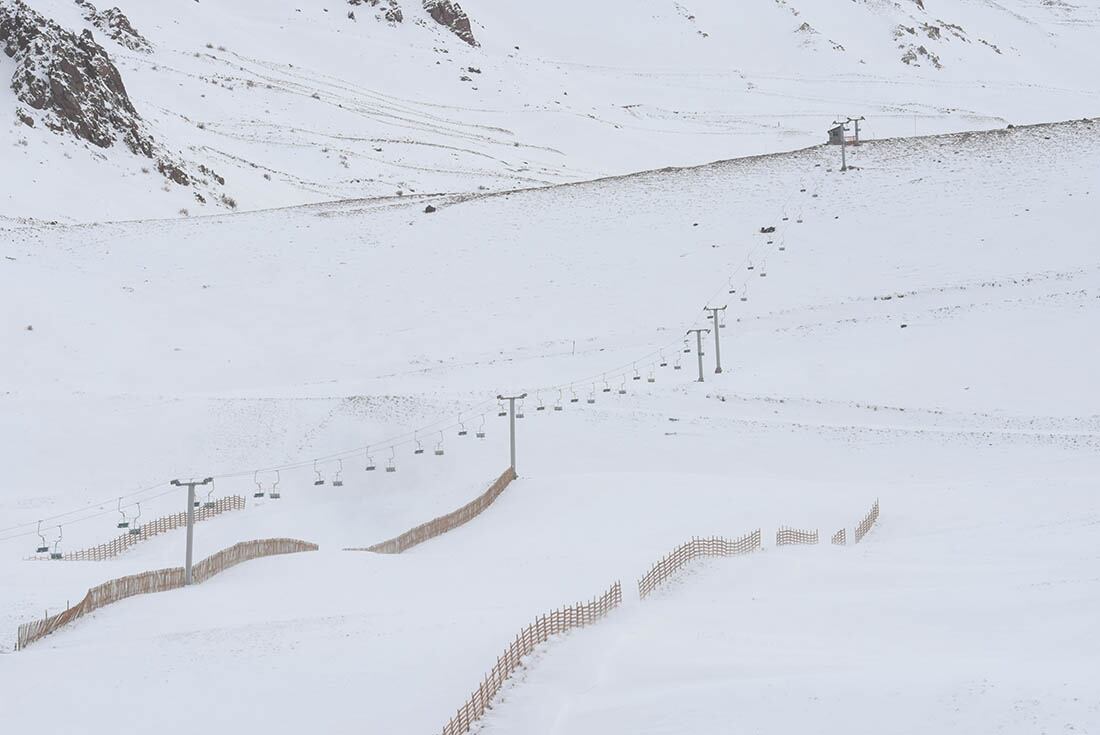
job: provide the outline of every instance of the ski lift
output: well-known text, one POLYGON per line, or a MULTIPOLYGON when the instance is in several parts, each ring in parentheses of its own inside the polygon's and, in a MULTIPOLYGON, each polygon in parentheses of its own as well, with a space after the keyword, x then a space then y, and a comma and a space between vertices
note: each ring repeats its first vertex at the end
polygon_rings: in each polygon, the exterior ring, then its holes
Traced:
POLYGON ((332 485, 335 487, 342 487, 344 483, 342 479, 342 472, 343 470, 342 459, 337 459, 338 467, 335 475, 332 481, 332 485))
POLYGON ((655 383, 655 371, 652 365, 648 374, 647 381, 649 383, 655 383))
POLYGON ((485 426, 485 416, 483 413, 481 416, 481 422, 479 427, 475 435, 479 439, 486 439, 485 426))
POLYGON ((278 489, 278 486, 281 480, 281 476, 279 470, 276 470, 276 478, 272 485, 269 495, 270 499, 281 499, 281 494, 278 489))
POLYGON ((203 504, 203 509, 207 510, 211 510, 215 508, 216 504, 212 497, 214 490, 214 485, 212 480, 210 489, 207 495, 203 504))
POLYGON ((666 358, 662 349, 660 352, 660 358, 659 367, 663 368, 668 366, 667 358, 666 358))
POLYGON ((781 240, 780 245, 779 243, 778 250, 781 251, 785 251, 786 248, 785 244, 785 240, 781 240))
POLYGON ((125 529, 129 527, 129 521, 126 516, 125 512, 121 508, 121 503, 122 497, 119 497, 117 506, 121 519, 117 524, 117 528, 121 529, 125 529))
POLYGON ((141 535, 141 527, 137 524, 141 516, 141 507, 140 502, 136 502, 137 509, 137 513, 134 517, 131 525, 128 531, 129 535, 141 535))
POLYGON ((462 421, 461 414, 459 416, 459 427, 457 435, 461 437, 468 435, 468 431, 465 425, 462 421))
POLYGON ((678 355, 673 366, 673 369, 678 371, 682 369, 681 359, 678 355))
POLYGON ((317 467, 319 461, 315 460, 313 464, 314 471, 316 475, 316 478, 313 483, 314 486, 321 486, 325 484, 325 480, 322 474, 317 467))
POLYGON ((732 295, 736 293, 736 288, 734 287, 733 280, 732 276, 728 278, 728 294, 732 295))
POLYGON ((750 260, 748 263, 747 270, 751 271, 755 268, 754 264, 750 260))
POLYGON ((388 460, 385 468, 385 472, 390 473, 396 472, 395 457, 395 448, 391 445, 391 456, 388 460))
POLYGON ((254 482, 256 486, 256 489, 253 494, 253 498, 263 498, 265 495, 261 482, 258 479, 258 469, 254 474, 254 482))
POLYGON ((545 405, 541 397, 539 392, 536 392, 536 398, 537 402, 536 411, 545 411, 545 405))
POLYGON ((604 385, 602 389, 603 393, 609 393, 611 392, 611 388, 606 378, 606 373, 604 376, 604 385))
POLYGON ((41 532, 41 527, 42 521, 39 519, 37 529, 37 534, 40 538, 40 545, 36 549, 36 553, 46 553, 50 551, 49 546, 42 533, 41 532))
POLYGON ((590 405, 595 404, 596 400, 595 396, 596 390, 595 384, 593 384, 592 389, 587 399, 586 398, 586 403, 590 405))
POLYGON ((762 265, 761 272, 760 270, 759 276, 762 277, 766 277, 766 266, 762 265))
POLYGON ((375 471, 376 468, 374 458, 370 453, 370 449, 369 444, 365 451, 366 455, 367 463, 364 471, 375 471))
POLYGON ((434 456, 444 456, 443 439, 443 433, 444 432, 440 431, 439 441, 434 450, 434 456))
POLYGON ((635 381, 639 381, 641 380, 641 376, 635 364, 634 369, 633 380, 635 381))
POLYGON ((509 414, 505 408, 503 401, 498 401, 498 417, 505 417, 509 414))
POLYGON ((562 401, 562 390, 558 388, 558 397, 553 407, 553 411, 559 411, 559 412, 563 410, 562 401))
POLYGON ((570 403, 574 403, 574 404, 579 402, 579 398, 576 393, 572 385, 570 386, 571 394, 570 403))
POLYGON ((524 401, 520 400, 516 409, 516 418, 521 419, 525 418, 524 407, 524 401))
POLYGON ((624 374, 618 392, 619 395, 624 395, 627 393, 625 385, 626 378, 624 374))
POLYGON ((54 542, 53 549, 50 553, 50 560, 61 560, 63 557, 59 547, 61 541, 63 537, 63 528, 59 524, 57 527, 59 534, 57 540, 54 542))
POLYGON ((423 455, 424 451, 422 444, 417 436, 417 432, 414 432, 414 440, 416 443, 416 447, 414 450, 414 455, 423 455))

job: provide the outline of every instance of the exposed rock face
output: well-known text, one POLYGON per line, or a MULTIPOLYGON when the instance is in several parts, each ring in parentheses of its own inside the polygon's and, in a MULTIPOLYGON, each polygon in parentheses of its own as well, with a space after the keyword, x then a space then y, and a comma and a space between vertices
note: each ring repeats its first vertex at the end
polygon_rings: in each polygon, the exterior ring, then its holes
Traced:
POLYGON ((38 113, 34 116, 21 108, 16 114, 26 125, 33 126, 36 118, 53 131, 67 133, 105 149, 120 141, 134 153, 152 159, 158 171, 174 182, 186 186, 197 182, 166 150, 156 143, 129 98, 120 73, 104 49, 94 39, 90 29, 77 35, 38 13, 20 0, 0 0, 0 49, 16 63, 11 86, 18 100, 38 113))
POLYGON ((448 28, 460 38, 472 46, 479 45, 473 34, 469 18, 465 12, 458 3, 451 0, 423 0, 423 7, 436 22, 448 28))
POLYGON ((85 0, 75 0, 77 5, 82 8, 85 20, 101 30, 115 42, 132 50, 150 52, 152 48, 150 43, 134 29, 129 20, 118 7, 114 7, 100 13, 92 3, 85 0))
POLYGON ((17 65, 10 85, 20 101, 43 113, 43 121, 50 129, 67 131, 100 147, 110 147, 120 138, 132 151, 153 157, 153 145, 142 129, 141 121, 128 96, 120 74, 103 48, 96 43, 90 31, 86 30, 77 36, 31 9, 21 0, 0 1, 0 47, 17 65))
POLYGON ((348 0, 348 4, 357 6, 362 5, 366 5, 372 7, 377 7, 382 6, 381 18, 390 23, 396 24, 403 21, 403 14, 398 2, 398 0, 348 0))

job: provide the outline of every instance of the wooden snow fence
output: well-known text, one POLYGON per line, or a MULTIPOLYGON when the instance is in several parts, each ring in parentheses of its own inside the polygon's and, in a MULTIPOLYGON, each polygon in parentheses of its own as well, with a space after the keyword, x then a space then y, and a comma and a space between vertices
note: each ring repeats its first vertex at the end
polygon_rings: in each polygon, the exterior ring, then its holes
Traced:
MULTIPOLYGON (((102 561, 116 556, 140 542, 174 529, 185 526, 187 522, 187 512, 175 514, 154 519, 140 525, 138 533, 125 533, 108 542, 89 548, 64 554, 61 560, 72 561, 102 561)), ((203 521, 229 511, 240 510, 245 507, 245 498, 236 495, 220 498, 210 508, 201 507, 194 510, 195 522, 203 521)), ((50 560, 49 556, 45 554, 31 558, 35 559, 50 560)))
POLYGON ((603 595, 586 603, 580 603, 559 609, 538 618, 519 633, 470 697, 443 728, 442 735, 456 735, 469 732, 471 728, 491 706, 491 702, 507 680, 522 664, 522 659, 533 652, 535 647, 547 641, 550 637, 597 622, 622 603, 621 584, 616 581, 603 595))
POLYGON ((742 555, 761 549, 761 531, 758 529, 753 532, 735 540, 717 537, 707 538, 694 538, 689 542, 682 545, 656 563, 638 582, 639 596, 642 600, 679 569, 694 559, 702 557, 742 555))
POLYGON ((846 529, 842 528, 837 531, 831 538, 831 542, 833 545, 844 546, 846 545, 846 529))
POLYGON ((819 537, 818 530, 814 529, 812 531, 781 526, 776 532, 776 546, 791 545, 814 545, 819 543, 819 537))
POLYGON ((856 526, 854 534, 854 542, 858 544, 870 531, 879 516, 879 501, 876 499, 870 510, 860 523, 856 526))
POLYGON ((365 548, 348 548, 344 551, 365 551, 389 554, 397 554, 461 526, 473 519, 489 507, 517 476, 513 468, 509 467, 483 494, 454 511, 419 525, 398 536, 365 548))
MULTIPOLYGON (((20 625, 18 630, 16 649, 20 650, 83 616, 103 607, 136 595, 167 591, 183 587, 185 571, 182 566, 141 573, 111 580, 90 589, 80 602, 60 613, 20 625)), ((277 538, 242 542, 214 554, 195 565, 192 570, 193 582, 199 583, 243 561, 267 556, 318 550, 317 544, 286 538, 277 538)))

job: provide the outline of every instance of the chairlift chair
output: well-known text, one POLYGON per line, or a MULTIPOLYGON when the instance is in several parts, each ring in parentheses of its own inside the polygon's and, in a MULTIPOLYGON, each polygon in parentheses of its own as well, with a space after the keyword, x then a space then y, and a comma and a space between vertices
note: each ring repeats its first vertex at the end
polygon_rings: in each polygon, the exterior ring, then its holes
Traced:
POLYGON ((574 389, 571 384, 571 394, 570 403, 574 403, 574 404, 579 402, 579 398, 576 393, 574 389))
POLYGON ((483 413, 481 416, 481 422, 479 427, 475 434, 476 438, 481 439, 486 439, 485 424, 485 416, 483 413))
POLYGON ((129 521, 126 516, 125 512, 121 508, 121 502, 122 498, 120 497, 117 505, 118 511, 122 519, 117 523, 117 528, 121 529, 125 529, 129 527, 129 521))
POLYGON ((627 392, 625 386, 625 379, 626 381, 625 374, 621 382, 618 392, 619 395, 625 395, 627 392))
POLYGON ((443 441, 443 433, 444 432, 440 431, 439 441, 435 448, 434 453, 435 456, 444 456, 443 441))
POLYGON ((461 437, 468 435, 468 431, 465 425, 462 421, 460 414, 459 419, 459 427, 457 435, 461 437))
POLYGON ((40 545, 36 549, 36 553, 45 553, 49 552, 50 548, 41 531, 41 525, 42 521, 39 519, 37 529, 37 534, 40 538, 40 545))
POLYGON ((281 480, 281 476, 279 470, 276 470, 276 478, 272 485, 269 495, 270 499, 281 499, 281 494, 278 488, 279 484, 281 480))
POLYGON ((422 444, 418 438, 416 432, 414 432, 414 439, 416 443, 416 446, 413 453, 416 455, 423 455, 424 451, 422 444))
POLYGON ((604 380, 604 385, 602 389, 603 393, 610 393, 612 389, 611 388, 606 378, 606 374, 605 373, 604 380))
POLYGON ((370 447, 368 446, 365 451, 367 463, 364 471, 375 471, 376 468, 374 459, 370 452, 370 447))
POLYGON ((254 482, 256 486, 256 491, 254 491, 253 496, 255 498, 263 498, 265 495, 261 482, 258 479, 258 469, 254 474, 254 482))
POLYGON ((660 358, 659 367, 663 368, 668 366, 668 361, 664 354, 663 349, 660 352, 660 358))
POLYGON ((217 506, 212 496, 214 491, 213 483, 211 483, 211 488, 207 495, 205 500, 203 504, 203 509, 210 510, 214 509, 217 506))
POLYGON ((545 411, 545 405, 539 393, 536 391, 536 398, 537 402, 536 411, 538 412, 545 411))
POLYGON ((596 388, 594 383, 592 389, 587 399, 586 398, 586 403, 590 405, 596 403, 595 392, 596 394, 596 388))
POLYGON ((314 471, 316 475, 316 478, 313 483, 314 486, 321 486, 325 484, 325 480, 322 474, 318 469, 317 465, 318 463, 316 459, 313 464, 314 471))
POLYGON ((655 372, 652 365, 648 374, 647 381, 649 383, 655 383, 655 372))
POLYGON ((524 407, 524 400, 519 400, 516 410, 516 418, 521 419, 525 418, 524 407))
POLYGON ((342 463, 342 459, 337 459, 338 467, 335 475, 332 481, 332 485, 335 487, 342 487, 344 483, 342 477, 343 466, 342 463))
POLYGON ((503 401, 498 401, 498 417, 505 417, 509 414, 505 408, 503 401))
POLYGON ((128 532, 131 535, 141 535, 141 528, 138 522, 142 514, 140 502, 136 502, 137 509, 137 513, 134 517, 128 532))
POLYGON ((385 472, 390 473, 396 472, 395 457, 395 448, 391 446, 391 456, 388 460, 385 468, 385 472))
POLYGON ((57 527, 59 534, 57 540, 54 542, 53 549, 50 553, 50 560, 61 560, 63 557, 59 547, 61 541, 63 537, 63 528, 59 524, 57 527))
POLYGON ((562 398, 562 390, 558 388, 558 397, 553 407, 553 411, 563 411, 562 398))
POLYGON ((633 380, 635 381, 639 381, 641 380, 641 376, 635 364, 634 369, 633 380))

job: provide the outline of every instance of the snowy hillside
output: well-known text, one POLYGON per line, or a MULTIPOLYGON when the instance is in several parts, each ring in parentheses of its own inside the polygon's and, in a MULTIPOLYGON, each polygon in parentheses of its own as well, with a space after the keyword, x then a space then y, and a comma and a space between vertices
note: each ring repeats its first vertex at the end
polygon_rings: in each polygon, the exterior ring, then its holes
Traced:
MULTIPOLYGON (((0 681, 5 726, 22 733, 107 732, 123 719, 164 733, 439 732, 515 633, 541 612, 597 594, 618 578, 627 592, 655 559, 693 535, 770 532, 783 523, 825 531, 851 526, 878 497, 883 517, 859 547, 780 549, 698 565, 650 600, 631 597, 603 623, 547 644, 484 720, 484 732, 723 732, 732 721, 753 732, 1093 732, 1100 719, 1097 554, 1100 396, 1095 389, 1100 292, 1095 214, 1100 188, 1100 120, 977 133, 873 141, 849 152, 853 171, 838 172, 839 150, 825 147, 520 191, 358 199, 200 218, 35 227, 0 225, 0 353, 4 354, 0 422, 6 479, 0 495, 0 681), (167 479, 215 475, 215 496, 243 494, 248 506, 196 526, 197 558, 244 539, 289 536, 320 544, 320 551, 248 562, 194 588, 137 597, 99 611, 16 653, 14 629, 115 576, 181 564, 183 532, 169 531, 107 562, 30 561, 38 544, 74 551, 117 535, 118 506, 147 520, 181 510, 185 500, 167 479), (474 498, 508 465, 507 427, 493 396, 528 390, 518 434, 518 481, 471 524, 398 556, 341 551, 379 541, 474 498), (726 305, 721 375, 707 334, 704 384, 681 340, 708 305, 726 305), (282 498, 251 497, 279 480, 282 498)), ((492 113, 590 148, 559 154, 607 171, 634 160, 745 145, 702 122, 656 122, 656 104, 637 118, 633 151, 554 129, 554 114, 492 113)), ((477 48, 430 24, 379 24, 359 5, 355 27, 377 39, 428 36, 463 61, 517 44, 523 53, 550 53, 531 37, 500 38, 505 4, 468 3, 477 48)), ((228 93, 205 148, 180 150, 189 161, 238 144, 285 162, 271 181, 288 201, 305 196, 286 172, 319 166, 306 140, 337 119, 318 118, 283 147, 245 135, 228 93)), ((1022 8, 1049 26, 983 3, 964 10, 1018 24, 1052 54, 1088 20, 1086 9, 1022 8)), ((1027 108, 1019 98, 946 81, 964 65, 940 52, 941 69, 899 67, 910 97, 945 95, 1027 108)), ((710 94, 665 74, 643 78, 591 50, 583 76, 651 96, 710 94)), ((888 29, 897 7, 854 4, 843 11, 883 19, 882 59, 901 55, 888 29)), ((165 103, 146 122, 168 128, 170 89, 142 92, 165 103)), ((160 29, 135 8, 130 20, 156 44, 160 29)), ((268 123, 282 136, 304 93, 268 123)), ((518 56, 514 67, 543 74, 551 62, 518 56)), ((177 52, 178 69, 218 62, 177 52)), ((236 35, 241 65, 255 32, 236 35)), ((558 15, 529 35, 560 33, 558 15)), ((962 125, 963 115, 936 116, 937 126, 962 125)), ((332 9, 316 26, 349 19, 332 9)))
POLYGON ((468 0, 459 6, 440 0, 241 0, 231 3, 152 0, 99 8, 86 0, 0 0, 0 147, 4 151, 0 214, 9 224, 181 217, 353 198, 506 190, 803 147, 819 143, 834 117, 867 115, 867 137, 924 134, 1096 115, 1100 101, 1095 83, 1100 6, 1093 0, 1079 2, 870 0, 839 4, 825 0, 757 0, 745 3, 659 0, 559 1, 543 7, 501 0, 468 0))

